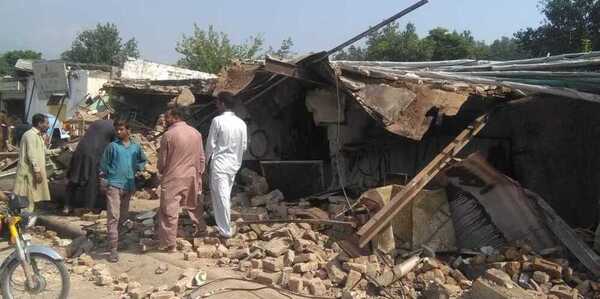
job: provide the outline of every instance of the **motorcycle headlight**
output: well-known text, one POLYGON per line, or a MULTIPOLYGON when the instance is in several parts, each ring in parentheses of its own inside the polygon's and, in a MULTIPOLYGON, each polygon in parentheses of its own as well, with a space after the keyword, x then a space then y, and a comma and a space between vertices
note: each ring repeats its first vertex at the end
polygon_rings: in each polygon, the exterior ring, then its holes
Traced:
POLYGON ((22 229, 29 229, 35 226, 36 224, 37 218, 38 217, 30 213, 24 212, 25 213, 21 213, 21 221, 20 225, 22 229))

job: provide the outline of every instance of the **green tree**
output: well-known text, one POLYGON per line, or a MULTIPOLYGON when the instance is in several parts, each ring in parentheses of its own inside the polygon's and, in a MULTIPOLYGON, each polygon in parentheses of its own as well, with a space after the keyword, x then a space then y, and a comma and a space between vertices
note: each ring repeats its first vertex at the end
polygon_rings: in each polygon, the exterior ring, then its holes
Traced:
POLYGON ((213 73, 217 73, 224 67, 228 65, 235 60, 257 59, 264 43, 263 37, 259 35, 251 37, 242 44, 233 44, 225 33, 216 31, 212 25, 206 30, 201 29, 194 23, 194 30, 191 36, 184 35, 181 40, 177 43, 176 51, 184 56, 178 61, 178 65, 196 70, 213 73))
POLYGON ((600 1, 594 0, 540 0, 541 11, 544 15, 545 19, 542 25, 536 28, 526 28, 516 33, 515 37, 518 41, 519 46, 531 56, 544 56, 548 54, 556 55, 565 53, 589 50, 585 48, 584 40, 591 40, 591 49, 596 49, 600 48, 600 1))
POLYGON ((438 27, 430 31, 428 36, 424 40, 429 43, 433 49, 433 54, 431 59, 435 61, 442 60, 449 60, 469 58, 477 58, 474 51, 475 47, 475 43, 474 39, 469 31, 465 31, 461 33, 454 31, 450 33, 447 29, 438 27))
POLYGON ((368 60, 366 51, 363 47, 351 45, 346 49, 341 51, 333 56, 333 60, 359 61, 363 61, 368 60))
POLYGON ((72 44, 70 49, 61 54, 61 58, 65 60, 80 63, 101 64, 114 65, 118 66, 122 64, 128 56, 136 58, 140 56, 136 40, 133 38, 125 42, 123 42, 118 29, 116 25, 112 23, 97 24, 95 29, 86 30, 78 34, 72 44))
POLYGON ((528 58, 527 53, 520 48, 517 40, 513 38, 505 37, 495 40, 489 47, 489 54, 488 59, 493 60, 500 60, 498 61, 507 60, 512 60, 528 58))
POLYGON ((404 31, 400 31, 398 23, 394 23, 375 33, 370 36, 367 41, 367 56, 369 60, 409 61, 422 61, 431 59, 434 52, 429 43, 420 39, 416 32, 416 28, 412 23, 407 24, 404 31))
POLYGON ((0 56, 0 75, 10 75, 14 74, 15 69, 14 67, 18 59, 25 59, 38 60, 42 58, 42 54, 31 50, 14 50, 6 52, 0 56))
POLYGON ((297 54, 291 50, 293 49, 294 43, 291 37, 287 38, 288 39, 283 40, 281 44, 279 49, 275 50, 271 47, 269 47, 267 54, 275 56, 280 58, 287 59, 291 58, 297 54))

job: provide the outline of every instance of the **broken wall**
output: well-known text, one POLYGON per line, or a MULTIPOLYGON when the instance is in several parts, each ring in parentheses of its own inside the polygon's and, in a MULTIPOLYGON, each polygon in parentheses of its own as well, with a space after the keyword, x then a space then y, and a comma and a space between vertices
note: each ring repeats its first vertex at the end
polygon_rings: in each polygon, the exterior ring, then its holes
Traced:
MULTIPOLYGON (((96 70, 77 70, 69 72, 69 96, 64 101, 64 106, 61 110, 59 118, 62 122, 72 117, 77 110, 79 104, 89 96, 94 97, 98 95, 102 86, 110 79, 110 73, 96 70)), ((31 99, 30 109, 27 121, 30 122, 33 115, 37 113, 49 113, 55 115, 58 113, 60 102, 55 105, 48 105, 48 98, 41 98, 38 94, 38 88, 33 89, 34 76, 30 76, 27 81, 27 90, 25 108, 27 110, 31 99)))
POLYGON ((549 96, 538 96, 513 102, 494 117, 492 121, 503 125, 489 128, 492 134, 508 136, 512 141, 512 156, 514 171, 514 178, 527 188, 539 194, 572 226, 590 228, 595 226, 598 218, 598 201, 600 193, 600 154, 600 105, 593 103, 549 96))

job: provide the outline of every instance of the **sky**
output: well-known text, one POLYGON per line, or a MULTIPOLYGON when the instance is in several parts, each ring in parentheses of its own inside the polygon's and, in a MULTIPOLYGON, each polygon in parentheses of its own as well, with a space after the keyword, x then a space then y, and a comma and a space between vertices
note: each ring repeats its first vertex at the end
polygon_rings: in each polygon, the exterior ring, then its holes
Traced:
MULTIPOLYGON (((268 46, 279 47, 281 41, 289 37, 293 39, 295 52, 303 53, 330 49, 386 18, 391 16, 418 1, 416 0, 299 0, 295 1, 275 0, 212 0, 100 0, 0 0, 0 52, 16 49, 31 49, 42 52, 45 59, 57 59, 63 51, 67 50, 77 33, 94 27, 99 22, 111 22, 117 25, 124 40, 135 37, 143 58, 162 63, 175 63, 180 56, 174 49, 183 34, 191 35, 194 22, 203 29, 213 24, 216 29, 227 33, 232 41, 241 42, 253 35, 262 34, 268 46)), ((476 39, 490 42, 502 36, 510 36, 519 29, 538 26, 543 19, 537 6, 538 0, 431 0, 428 4, 399 20, 402 25, 411 22, 416 25, 418 33, 422 36, 435 27, 443 27, 456 31, 470 30, 476 39)))

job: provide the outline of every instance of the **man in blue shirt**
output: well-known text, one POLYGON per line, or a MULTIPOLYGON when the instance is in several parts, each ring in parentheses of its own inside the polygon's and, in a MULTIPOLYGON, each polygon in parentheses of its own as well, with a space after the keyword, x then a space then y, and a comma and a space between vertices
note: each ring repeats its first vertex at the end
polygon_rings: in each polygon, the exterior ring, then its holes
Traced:
POLYGON ((126 121, 116 121, 114 124, 116 135, 118 139, 107 146, 104 152, 100 165, 101 176, 107 185, 106 195, 107 207, 107 230, 110 253, 109 262, 118 262, 118 228, 124 223, 128 216, 129 204, 132 195, 135 191, 135 176, 137 172, 143 170, 147 160, 145 155, 140 145, 130 141, 130 135, 129 126, 126 121))

